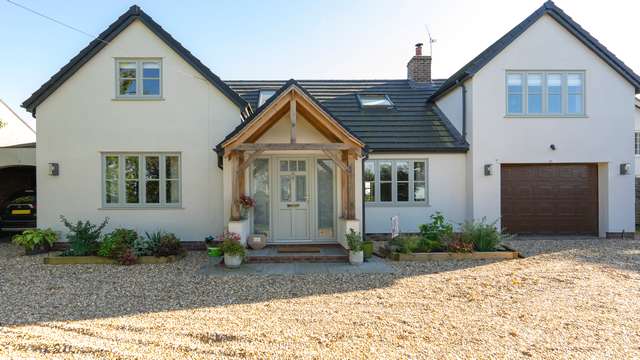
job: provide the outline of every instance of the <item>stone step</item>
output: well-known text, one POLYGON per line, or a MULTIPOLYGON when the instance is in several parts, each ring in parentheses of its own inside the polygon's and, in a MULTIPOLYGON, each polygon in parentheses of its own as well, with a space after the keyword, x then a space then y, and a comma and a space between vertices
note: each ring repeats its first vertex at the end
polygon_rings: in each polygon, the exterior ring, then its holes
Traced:
POLYGON ((341 255, 299 254, 295 255, 291 254, 279 255, 272 256, 268 255, 260 256, 248 256, 244 259, 249 263, 279 263, 300 262, 323 263, 321 262, 334 263, 341 263, 348 262, 348 255, 341 255))

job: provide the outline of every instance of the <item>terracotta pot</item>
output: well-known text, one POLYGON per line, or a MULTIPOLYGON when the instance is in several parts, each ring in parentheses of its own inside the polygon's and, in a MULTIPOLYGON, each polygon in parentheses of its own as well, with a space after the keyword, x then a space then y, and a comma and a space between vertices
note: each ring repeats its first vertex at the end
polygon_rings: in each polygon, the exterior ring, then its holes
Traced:
POLYGON ((250 247, 255 250, 258 250, 264 248, 267 244, 267 238, 265 235, 261 234, 252 234, 247 239, 249 247, 250 247))

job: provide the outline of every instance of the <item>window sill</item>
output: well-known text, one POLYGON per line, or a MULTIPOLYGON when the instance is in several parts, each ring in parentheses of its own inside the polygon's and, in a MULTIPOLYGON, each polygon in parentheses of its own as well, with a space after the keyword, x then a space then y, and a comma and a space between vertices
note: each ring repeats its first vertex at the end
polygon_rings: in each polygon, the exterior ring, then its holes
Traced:
POLYGON ((386 207, 401 208, 407 207, 405 208, 426 207, 430 207, 430 204, 427 202, 390 202, 386 203, 374 202, 365 202, 365 206, 368 207, 378 207, 382 208, 386 207))
POLYGON ((181 206, 177 205, 178 206, 115 206, 99 207, 98 210, 184 210, 185 208, 181 206))
POLYGON ((533 115, 522 115, 512 114, 508 114, 503 117, 507 119, 510 118, 546 118, 551 119, 572 118, 590 118, 586 114, 574 115, 549 114, 533 115))
POLYGON ((111 99, 111 101, 163 101, 166 100, 162 97, 116 97, 111 99))

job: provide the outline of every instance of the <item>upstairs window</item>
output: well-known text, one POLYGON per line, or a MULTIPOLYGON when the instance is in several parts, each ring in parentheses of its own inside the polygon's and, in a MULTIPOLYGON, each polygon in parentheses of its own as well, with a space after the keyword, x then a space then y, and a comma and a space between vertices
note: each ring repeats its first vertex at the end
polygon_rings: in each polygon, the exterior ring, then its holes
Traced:
POLYGON ((585 74, 581 71, 560 72, 554 71, 546 72, 542 71, 530 72, 515 72, 509 71, 506 76, 506 115, 537 116, 581 116, 585 115, 584 104, 584 82, 585 74))
POLYGON ((388 96, 383 94, 359 94, 357 95, 361 108, 393 108, 394 104, 388 96))
POLYGON ((262 106, 262 105, 274 95, 276 91, 274 90, 266 90, 262 89, 264 90, 260 90, 259 94, 258 107, 262 106))
POLYGON ((161 96, 162 82, 162 65, 160 60, 148 59, 121 59, 117 61, 117 86, 116 93, 118 98, 158 98, 161 96))

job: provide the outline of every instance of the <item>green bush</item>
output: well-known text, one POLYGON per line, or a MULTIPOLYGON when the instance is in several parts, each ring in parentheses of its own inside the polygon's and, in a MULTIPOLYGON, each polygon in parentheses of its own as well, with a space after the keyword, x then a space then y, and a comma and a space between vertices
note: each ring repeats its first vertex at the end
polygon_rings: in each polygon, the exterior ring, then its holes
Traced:
POLYGON ((174 234, 170 233, 162 233, 157 247, 153 255, 156 256, 165 256, 178 255, 184 253, 184 250, 180 241, 174 234))
POLYGON ((497 221, 490 223, 486 223, 486 219, 484 217, 480 222, 468 221, 462 225, 462 229, 461 240, 466 243, 471 243, 476 251, 495 251, 502 241, 506 236, 500 233, 496 227, 497 221))
POLYGON ((146 238, 139 237, 134 241, 133 246, 133 251, 136 256, 150 256, 154 255, 157 251, 159 247, 162 236, 162 232, 158 231, 150 233, 145 233, 146 238))
POLYGON ((60 218, 62 222, 69 231, 66 237, 69 242, 69 249, 62 253, 63 256, 84 256, 95 255, 100 247, 100 243, 99 241, 102 231, 108 222, 108 217, 99 225, 95 225, 88 221, 83 222, 79 221, 75 224, 73 224, 65 217, 61 215, 60 218))
POLYGON ((226 254, 233 256, 240 256, 244 257, 245 253, 245 248, 239 242, 227 239, 228 240, 224 240, 221 246, 221 249, 225 255, 226 254))
POLYGON ((419 226, 420 234, 427 240, 442 242, 443 238, 449 236, 453 233, 453 228, 452 224, 446 222, 444 217, 441 212, 437 212, 430 216, 431 222, 419 226))
POLYGON ((350 251, 357 252, 362 251, 362 243, 363 243, 361 234, 358 232, 356 232, 352 229, 350 229, 349 233, 345 234, 346 241, 350 251))
POLYGON ((108 257, 114 259, 120 259, 125 252, 129 249, 132 249, 135 242, 138 238, 138 234, 134 230, 119 228, 106 235, 103 240, 98 250, 98 256, 108 257))
POLYGON ((26 230, 21 234, 14 236, 12 240, 13 243, 20 246, 24 248, 26 252, 31 252, 38 249, 48 249, 52 247, 54 243, 59 239, 57 235, 52 229, 48 228, 46 229, 42 229, 26 230))
POLYGON ((396 237, 391 240, 390 243, 392 250, 397 252, 406 254, 411 253, 417 251, 419 242, 421 241, 422 237, 418 235, 404 235, 404 234, 396 237))

